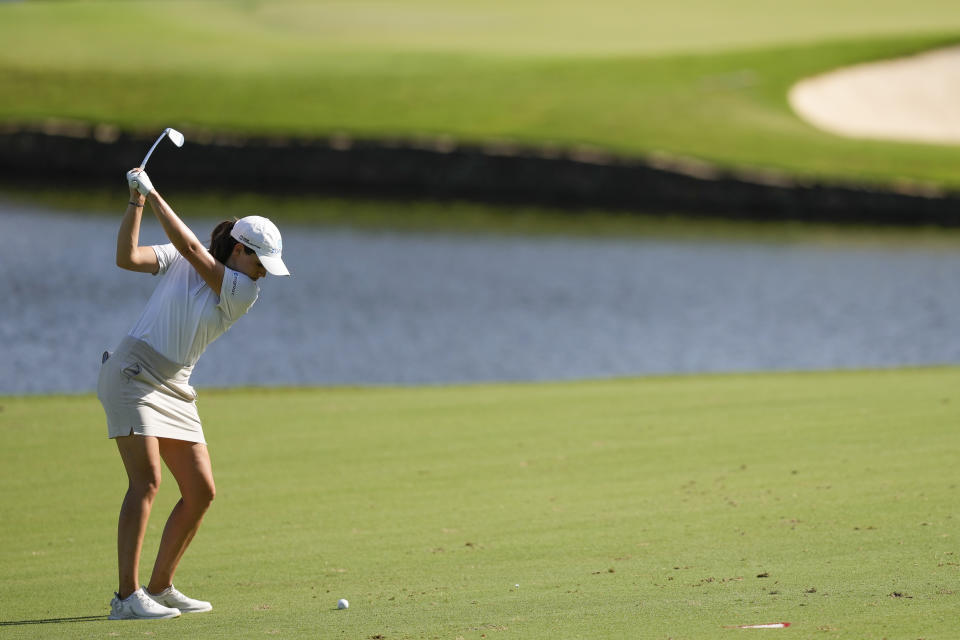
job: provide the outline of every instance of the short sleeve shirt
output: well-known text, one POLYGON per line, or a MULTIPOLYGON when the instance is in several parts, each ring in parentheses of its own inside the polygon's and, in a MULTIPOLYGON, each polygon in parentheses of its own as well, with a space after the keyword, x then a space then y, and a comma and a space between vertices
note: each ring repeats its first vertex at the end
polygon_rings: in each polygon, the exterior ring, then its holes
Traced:
POLYGON ((130 332, 130 336, 144 341, 171 361, 187 366, 193 366, 210 343, 221 335, 254 304, 259 294, 259 288, 255 281, 241 273, 226 267, 220 293, 213 291, 196 270, 171 244, 153 246, 159 263, 158 275, 160 279, 141 316, 130 332))

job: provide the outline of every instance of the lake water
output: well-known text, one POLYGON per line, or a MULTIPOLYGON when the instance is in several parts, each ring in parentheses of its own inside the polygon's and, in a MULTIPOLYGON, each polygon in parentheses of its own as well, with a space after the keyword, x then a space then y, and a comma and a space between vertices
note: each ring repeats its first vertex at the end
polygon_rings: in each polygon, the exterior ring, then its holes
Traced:
MULTIPOLYGON (((555 380, 670 373, 859 368, 960 362, 956 325, 960 314, 960 255, 946 250, 907 250, 752 243, 483 236, 363 231, 284 225, 284 257, 294 277, 266 279, 255 307, 205 353, 193 375, 195 386, 428 384, 484 381, 555 380)), ((0 256, 0 337, 3 354, 0 394, 92 391, 95 387, 101 351, 114 348, 138 317, 155 283, 151 276, 122 271, 113 262, 119 214, 111 218, 74 216, 0 202, 4 234, 0 256)), ((145 215, 142 243, 165 243, 160 227, 145 215)), ((208 236, 214 220, 187 220, 201 238, 208 236)))

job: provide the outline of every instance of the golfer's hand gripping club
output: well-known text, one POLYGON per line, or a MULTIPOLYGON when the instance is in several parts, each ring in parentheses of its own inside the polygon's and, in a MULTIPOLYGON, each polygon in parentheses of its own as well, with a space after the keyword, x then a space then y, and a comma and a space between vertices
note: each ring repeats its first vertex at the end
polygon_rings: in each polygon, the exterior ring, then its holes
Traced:
POLYGON ((154 188, 146 172, 138 167, 127 172, 126 176, 130 187, 137 190, 137 191, 146 197, 154 188))

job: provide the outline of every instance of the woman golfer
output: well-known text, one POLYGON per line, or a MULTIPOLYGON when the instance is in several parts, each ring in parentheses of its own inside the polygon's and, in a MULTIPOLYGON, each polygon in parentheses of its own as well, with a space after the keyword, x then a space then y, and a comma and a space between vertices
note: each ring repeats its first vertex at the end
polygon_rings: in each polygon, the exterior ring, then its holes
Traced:
POLYGON ((274 223, 257 215, 220 223, 213 231, 208 251, 154 189, 146 173, 136 168, 127 174, 131 195, 117 237, 117 265, 123 269, 159 275, 157 286, 138 321, 113 354, 105 354, 98 382, 98 396, 106 412, 109 437, 115 440, 130 482, 119 515, 118 534, 119 588, 111 604, 110 619, 153 619, 177 617, 182 613, 212 610, 211 603, 186 597, 173 587, 173 575, 215 494, 211 465, 189 378, 195 364, 207 346, 250 309, 259 295, 257 280, 267 274, 290 275, 281 258, 282 239, 274 223), (176 479, 182 496, 166 522, 150 582, 142 588, 138 580, 139 560, 147 522, 161 479, 161 459, 176 479), (139 237, 142 210, 147 199, 172 244, 141 247, 139 237))

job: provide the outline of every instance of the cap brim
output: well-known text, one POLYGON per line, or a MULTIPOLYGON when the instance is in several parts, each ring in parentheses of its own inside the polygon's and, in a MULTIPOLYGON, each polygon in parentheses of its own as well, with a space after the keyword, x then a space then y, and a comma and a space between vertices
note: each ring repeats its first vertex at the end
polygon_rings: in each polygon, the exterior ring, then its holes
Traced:
POLYGON ((289 276, 290 272, 289 271, 279 256, 258 256, 261 263, 268 273, 275 276, 289 276))

